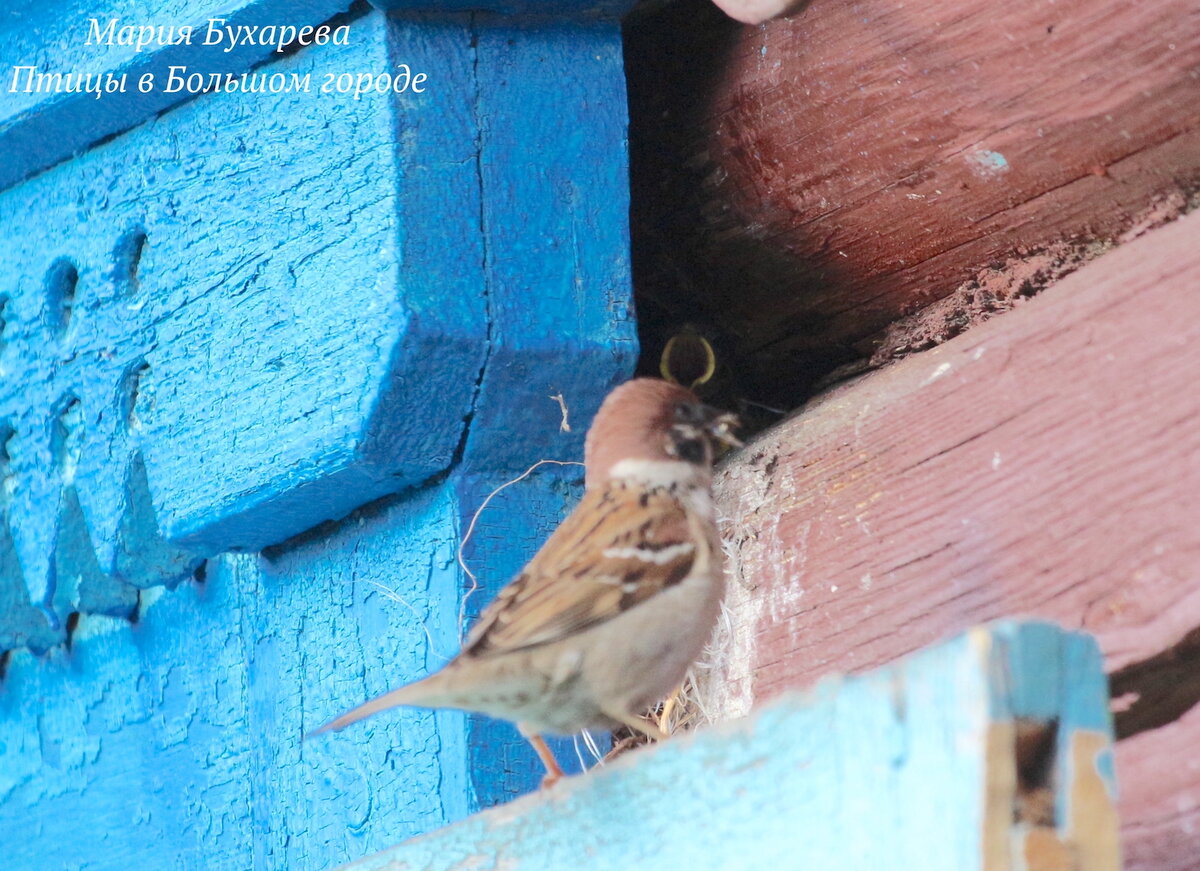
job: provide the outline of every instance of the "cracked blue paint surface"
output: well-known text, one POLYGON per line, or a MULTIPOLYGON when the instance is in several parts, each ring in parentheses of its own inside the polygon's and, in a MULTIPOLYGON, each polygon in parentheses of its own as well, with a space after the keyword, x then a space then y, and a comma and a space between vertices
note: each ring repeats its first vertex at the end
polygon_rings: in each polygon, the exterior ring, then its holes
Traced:
POLYGON ((230 27, 287 23, 299 27, 316 25, 349 7, 347 0, 243 0, 234 4, 219 0, 157 0, 152 5, 132 0, 68 0, 50 6, 40 0, 9 0, 0 19, 0 71, 5 72, 0 102, 0 150, 7 158, 0 162, 0 189, 53 165, 108 136, 124 131, 153 114, 187 99, 187 92, 173 94, 162 88, 144 94, 135 87, 97 100, 91 93, 48 95, 11 88, 13 67, 32 65, 42 72, 125 73, 132 82, 147 73, 165 77, 171 65, 201 64, 207 72, 239 72, 270 57, 276 46, 240 45, 228 52, 202 45, 209 19, 224 19, 230 27), (96 44, 90 30, 92 17, 102 29, 115 19, 119 26, 191 26, 201 30, 190 44, 138 49, 135 44, 96 44))
MULTIPOLYGON (((1080 735, 1110 749, 1112 736, 1102 659, 1094 638, 1039 622, 1002 622, 980 628, 861 675, 828 677, 810 691, 784 693, 743 720, 706 728, 624 756, 604 769, 354 862, 345 871, 455 871, 466 868, 504 868, 513 871, 555 871, 573 868, 612 871, 652 866, 666 857, 677 867, 704 869, 783 868, 807 869, 969 871, 1022 866, 1029 823, 1012 817, 1017 790, 1012 768, 1017 746, 998 749, 996 733, 1009 735, 1015 717, 1056 723, 1052 759, 1066 763, 1080 735)), ((1116 832, 1078 831, 1066 815, 1045 830, 1068 844, 1114 837, 1116 832)), ((1064 769, 1052 784, 1054 809, 1068 811, 1079 781, 1064 769)), ((1095 769, 1107 779, 1112 774, 1102 758, 1095 769)))
MULTIPOLYGON (((399 711, 316 742, 299 736, 345 708, 434 668, 457 648, 459 603, 465 584, 454 557, 461 533, 486 494, 540 458, 579 459, 586 425, 608 387, 627 376, 636 355, 628 275, 624 88, 617 22, 421 12, 384 15, 359 4, 351 12, 351 45, 306 47, 261 69, 304 75, 409 67, 430 72, 431 91, 357 100, 309 94, 209 94, 167 107, 142 101, 108 103, 103 118, 67 100, 0 102, 0 136, 21 158, 0 174, 0 644, 0 839, 18 846, 6 868, 323 868, 366 854, 534 786, 537 766, 508 726, 449 712, 399 711), (64 132, 42 151, 20 145, 52 128, 64 132), (61 159, 111 132, 110 140, 61 159)), ((578 473, 543 470, 483 515, 466 553, 483 586, 467 605, 473 614, 531 553, 579 494, 578 473)), ((178 62, 171 54, 81 53, 65 16, 130 14, 119 0, 97 6, 16 4, 0 57, 118 69, 178 62)), ((283 2, 242 2, 233 14, 315 23, 344 9, 283 2)), ((237 55, 242 70, 263 57, 237 55)))

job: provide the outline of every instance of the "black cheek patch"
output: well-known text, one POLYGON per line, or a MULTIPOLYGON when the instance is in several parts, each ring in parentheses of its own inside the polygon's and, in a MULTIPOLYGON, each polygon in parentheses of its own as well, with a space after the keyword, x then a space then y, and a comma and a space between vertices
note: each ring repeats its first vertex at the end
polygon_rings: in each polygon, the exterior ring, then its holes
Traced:
POLYGON ((705 462, 706 458, 706 445, 703 437, 691 439, 676 439, 675 444, 675 453, 678 458, 690 463, 697 464, 705 462))

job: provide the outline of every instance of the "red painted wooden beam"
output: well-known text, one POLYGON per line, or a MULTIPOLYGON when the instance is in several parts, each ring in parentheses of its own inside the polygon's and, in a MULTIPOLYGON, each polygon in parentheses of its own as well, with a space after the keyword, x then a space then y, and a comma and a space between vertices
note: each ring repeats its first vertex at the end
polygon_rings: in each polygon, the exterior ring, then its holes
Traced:
POLYGON ((803 14, 756 27, 737 27, 698 2, 686 1, 632 21, 627 29, 631 124, 635 277, 647 312, 659 310, 667 322, 707 318, 726 328, 750 393, 788 402, 807 368, 871 354, 888 323, 941 298, 991 264, 1064 242, 1078 249, 1055 257, 1075 257, 1120 236, 1154 209, 1175 210, 1200 183, 1200 6, 1191 0, 1059 0, 1053 3, 994 3, 983 0, 815 0, 803 14))
POLYGON ((1200 213, 1146 235, 1085 267, 1033 300, 942 345, 840 388, 752 442, 723 468, 718 485, 735 575, 728 601, 733 632, 722 635, 706 702, 720 714, 738 714, 752 703, 830 672, 871 668, 986 619, 1033 614, 1097 634, 1126 710, 1118 721, 1117 754, 1128 868, 1191 871, 1200 852, 1200 766, 1192 753, 1200 737, 1200 672, 1200 487, 1200 245, 1200 213))

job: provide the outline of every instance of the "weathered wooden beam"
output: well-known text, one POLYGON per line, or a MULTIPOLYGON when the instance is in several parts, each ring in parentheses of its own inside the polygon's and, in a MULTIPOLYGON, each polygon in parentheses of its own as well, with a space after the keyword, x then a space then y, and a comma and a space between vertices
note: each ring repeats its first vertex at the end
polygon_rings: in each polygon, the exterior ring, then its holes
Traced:
POLYGON ((1061 0, 1051 3, 873 0, 815 0, 802 14, 753 28, 735 26, 701 0, 687 0, 634 19, 627 28, 631 123, 635 279, 641 293, 663 311, 668 328, 683 320, 707 319, 725 327, 751 397, 796 403, 812 370, 871 352, 886 324, 944 296, 994 262, 1037 255, 1031 274, 1086 255, 1123 234, 1151 210, 1175 214, 1200 181, 1200 7, 1190 0, 1130 4, 1121 0, 1061 0))
POLYGON ((984 627, 865 676, 826 681, 808 694, 791 694, 746 720, 673 740, 655 750, 638 752, 606 768, 346 866, 347 871, 399 871, 499 867, 510 869, 627 869, 662 864, 697 869, 768 867, 868 871, 884 868, 977 871, 1116 871, 1119 867, 1106 692, 1098 650, 1091 638, 1042 623, 984 627))
POLYGON ((827 671, 869 669, 976 622, 1016 613, 1042 616, 1095 633, 1133 708, 1117 722, 1155 729, 1118 744, 1117 761, 1123 782, 1122 815, 1133 868, 1191 869, 1200 850, 1200 806, 1187 800, 1200 785, 1200 769, 1172 762, 1166 748, 1200 743, 1197 711, 1170 723, 1200 696, 1194 630, 1200 626, 1200 588, 1194 576, 1200 552, 1200 393, 1193 382, 1200 367, 1200 213, 1120 247, 1022 306, 934 349, 836 390, 753 442, 723 469, 718 484, 736 575, 728 599, 732 635, 722 640, 710 703, 718 713, 738 715, 753 701, 810 682, 827 671), (1172 647, 1165 664, 1191 662, 1164 685, 1159 670, 1136 667, 1172 647), (1161 705, 1174 706, 1162 726, 1161 705))

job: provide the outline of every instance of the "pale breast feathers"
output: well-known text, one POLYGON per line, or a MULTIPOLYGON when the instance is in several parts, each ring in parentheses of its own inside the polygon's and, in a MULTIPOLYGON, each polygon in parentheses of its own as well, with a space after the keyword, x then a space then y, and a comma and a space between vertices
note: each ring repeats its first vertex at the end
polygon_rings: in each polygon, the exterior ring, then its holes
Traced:
POLYGON ((704 542, 693 538, 686 510, 675 497, 664 491, 647 491, 617 484, 591 490, 519 575, 484 612, 468 638, 463 651, 472 656, 484 656, 552 642, 620 614, 687 577, 704 542))

